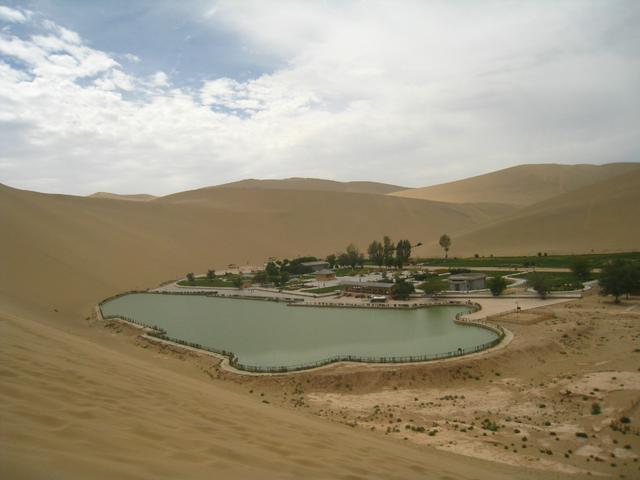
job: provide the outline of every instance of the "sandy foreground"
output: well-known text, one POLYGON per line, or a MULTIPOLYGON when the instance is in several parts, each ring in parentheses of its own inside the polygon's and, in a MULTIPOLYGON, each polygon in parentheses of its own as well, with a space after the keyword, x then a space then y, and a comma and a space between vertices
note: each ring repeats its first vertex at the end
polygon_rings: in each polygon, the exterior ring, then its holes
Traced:
POLYGON ((86 322, 85 326, 63 330, 50 325, 52 314, 33 308, 27 309, 4 298, 0 315, 1 355, 0 477, 10 478, 213 478, 412 478, 537 478, 536 472, 439 451, 397 438, 317 417, 319 408, 296 407, 288 398, 301 397, 306 404, 321 394, 342 392, 346 381, 353 383, 353 373, 336 370, 306 379, 257 379, 254 386, 238 376, 227 378, 212 357, 152 346, 139 340, 138 332, 120 325, 86 322), (301 381, 309 391, 299 394, 301 381))
POLYGON ((219 370, 216 358, 140 341, 138 330, 91 321, 92 306, 110 295, 136 288, 148 288, 191 271, 261 261, 271 256, 333 251, 353 240, 361 243, 391 231, 402 237, 428 241, 427 230, 433 235, 467 223, 466 213, 412 199, 380 200, 361 194, 353 197, 295 192, 215 193, 206 202, 191 198, 168 201, 131 202, 40 194, 0 187, 0 371, 0 478, 92 479, 223 478, 426 478, 451 479, 576 478, 589 472, 637 477, 638 436, 612 431, 607 424, 619 415, 630 415, 636 428, 638 390, 636 377, 640 364, 637 299, 615 307, 596 297, 545 308, 540 314, 524 313, 505 326, 516 335, 508 347, 482 357, 429 365, 369 367, 336 366, 311 373, 285 377, 246 377, 219 370), (498 426, 496 433, 480 428, 486 417, 498 426), (603 407, 599 416, 589 414, 595 401, 603 407), (576 428, 589 435, 586 440, 575 436, 576 428), (261 235, 245 235, 248 224, 261 235), (364 213, 355 215, 348 204, 364 213))
POLYGON ((228 478, 513 478, 574 478, 589 474, 637 477, 640 437, 611 430, 611 421, 625 415, 636 419, 640 402, 639 299, 615 307, 595 295, 584 299, 528 311, 501 319, 516 336, 508 347, 477 358, 408 366, 338 366, 290 376, 250 377, 222 371, 216 358, 141 341, 138 330, 120 324, 86 321, 84 326, 66 331, 52 327, 43 312, 4 301, 0 321, 2 337, 0 471, 3 478, 209 478, 213 474, 228 478), (485 418, 497 424, 497 432, 481 428, 485 418), (590 415, 594 401, 603 406, 601 415, 590 415), (588 438, 576 437, 577 432, 585 432, 588 438))

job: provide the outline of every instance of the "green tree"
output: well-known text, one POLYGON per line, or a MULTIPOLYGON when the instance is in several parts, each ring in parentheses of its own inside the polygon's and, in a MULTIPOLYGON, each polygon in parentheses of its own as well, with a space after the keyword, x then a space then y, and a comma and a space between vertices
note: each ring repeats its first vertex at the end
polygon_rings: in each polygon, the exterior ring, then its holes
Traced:
POLYGON ((330 267, 332 268, 336 265, 337 259, 335 254, 331 254, 327 256, 325 260, 328 262, 330 267))
POLYGON ((355 244, 352 243, 347 246, 346 251, 346 255, 347 263, 351 268, 355 268, 358 264, 363 263, 364 259, 355 244))
POLYGON ((259 284, 266 283, 267 279, 267 275, 265 271, 261 269, 261 271, 256 272, 253 279, 254 282, 259 284))
POLYGON ((273 261, 269 261, 271 262, 268 262, 265 268, 266 278, 267 282, 276 282, 278 279, 280 275, 280 269, 277 264, 273 261))
POLYGON ((448 252, 450 248, 451 244, 451 239, 447 234, 443 234, 440 238, 439 241, 439 245, 444 249, 445 253, 445 258, 448 258, 448 252))
POLYGON ((383 262, 385 266, 392 266, 394 263, 394 259, 395 245, 388 236, 383 236, 383 262))
POLYGON ((411 255, 411 245, 409 240, 400 240, 396 246, 396 264, 401 270, 408 261, 411 255))
POLYGON ((187 280, 192 284, 195 282, 195 277, 194 273, 190 272, 186 275, 187 280))
POLYGON ((236 288, 240 289, 243 286, 244 282, 243 278, 240 276, 235 276, 232 281, 232 285, 236 288))
POLYGON ((398 278, 394 284, 392 288, 392 296, 395 298, 404 300, 408 299, 411 293, 415 292, 415 288, 413 284, 403 279, 398 278))
POLYGON ((592 268, 589 262, 586 258, 582 257, 574 257, 571 262, 570 268, 573 273, 579 282, 583 282, 589 280, 591 273, 592 268))
POLYGON ((507 287, 507 280, 501 275, 496 275, 488 279, 487 284, 493 296, 500 296, 504 291, 507 287))
POLYGON ((209 281, 213 281, 215 277, 215 270, 211 269, 210 268, 207 272, 207 278, 209 281))
POLYGON ((550 283, 547 276, 541 273, 533 273, 529 280, 530 286, 538 293, 540 297, 545 299, 550 290, 550 283))
POLYGON ((624 294, 628 295, 640 289, 640 267, 624 261, 620 259, 616 259, 602 267, 599 282, 602 295, 613 295, 615 299, 615 304, 620 302, 619 297, 624 294))
POLYGON ((424 283, 420 285, 420 289, 424 291, 426 295, 430 295, 434 296, 448 289, 448 283, 440 279, 435 279, 437 280, 432 280, 424 283))
POLYGON ((288 272, 284 271, 283 270, 280 274, 276 283, 276 285, 283 285, 287 283, 290 279, 290 275, 288 272))
POLYGON ((384 248, 382 243, 376 240, 374 240, 368 247, 368 252, 369 260, 375 265, 381 266, 384 262, 384 248))

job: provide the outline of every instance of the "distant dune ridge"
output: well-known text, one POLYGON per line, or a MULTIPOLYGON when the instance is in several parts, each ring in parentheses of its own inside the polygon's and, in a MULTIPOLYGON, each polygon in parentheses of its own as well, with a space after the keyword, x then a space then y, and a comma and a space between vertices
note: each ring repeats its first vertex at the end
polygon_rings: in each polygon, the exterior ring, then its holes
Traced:
POLYGON ((446 202, 463 203, 490 202, 506 203, 518 206, 527 206, 582 187, 594 184, 602 180, 634 171, 640 170, 640 163, 614 163, 603 165, 569 165, 547 164, 521 165, 453 182, 390 193, 395 196, 424 199, 446 202))
POLYGON ((0 387, 0 478, 150 478, 211 478, 212 471, 224 478, 344 478, 355 475, 365 478, 429 478, 443 475, 463 479, 537 478, 538 473, 422 448, 408 447, 399 442, 260 403, 223 382, 210 381, 198 368, 142 349, 101 327, 91 327, 87 319, 94 305, 108 296, 132 289, 153 287, 160 282, 232 263, 258 263, 270 256, 326 255, 354 242, 364 251, 370 241, 385 234, 426 243, 414 252, 418 255, 442 255, 436 241, 443 232, 453 237, 451 255, 631 250, 640 248, 640 171, 637 164, 586 168, 604 174, 575 181, 562 171, 582 172, 582 166, 523 166, 524 171, 537 171, 530 182, 521 181, 515 202, 503 189, 501 195, 461 194, 457 184, 438 190, 444 199, 459 195, 454 203, 386 195, 384 189, 366 193, 303 187, 306 180, 284 181, 290 188, 248 186, 207 188, 139 201, 100 193, 99 198, 44 194, 0 186, 0 337, 2 341, 0 387), (540 178, 549 178, 553 186, 543 189, 540 178))
POLYGON ((148 201, 158 197, 148 194, 118 194, 106 192, 97 192, 87 196, 93 198, 101 198, 121 200, 132 201, 148 201))
POLYGON ((292 177, 285 179, 249 179, 220 185, 212 188, 234 188, 257 189, 272 189, 333 191, 337 192, 358 193, 385 194, 399 191, 406 191, 406 187, 376 182, 362 181, 341 182, 337 181, 313 178, 292 177))

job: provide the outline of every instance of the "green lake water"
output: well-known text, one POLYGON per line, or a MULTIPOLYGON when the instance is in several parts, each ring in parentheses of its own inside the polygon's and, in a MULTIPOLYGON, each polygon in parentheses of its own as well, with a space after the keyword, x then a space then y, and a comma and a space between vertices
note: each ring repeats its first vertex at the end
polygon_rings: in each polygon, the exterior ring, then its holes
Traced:
POLYGON ((470 310, 462 306, 438 306, 413 310, 307 307, 293 307, 277 302, 181 295, 129 294, 102 304, 103 315, 122 315, 143 323, 156 325, 166 330, 168 336, 235 353, 240 363, 265 367, 294 365, 318 361, 338 355, 374 356, 378 357, 418 355, 444 353, 462 348, 469 348, 492 341, 498 335, 480 327, 459 325, 453 322, 456 314, 470 310))

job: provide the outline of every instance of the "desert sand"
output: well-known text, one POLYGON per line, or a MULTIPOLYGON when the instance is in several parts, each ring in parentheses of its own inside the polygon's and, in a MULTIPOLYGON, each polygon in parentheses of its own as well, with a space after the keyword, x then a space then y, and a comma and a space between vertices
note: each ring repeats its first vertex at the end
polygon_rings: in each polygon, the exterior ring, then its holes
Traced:
POLYGON ((604 165, 569 165, 547 164, 520 165, 478 176, 438 185, 395 192, 392 195, 410 198, 418 198, 438 201, 458 203, 493 202, 524 206, 531 205, 571 191, 583 187, 594 184, 609 178, 640 170, 640 163, 613 163, 604 165))
MULTIPOLYGON (((551 310, 555 317, 509 327, 516 335, 511 346, 470 365, 422 366, 359 370, 333 368, 301 380, 248 379, 219 371, 216 359, 141 342, 136 331, 117 325, 107 325, 91 320, 92 307, 106 297, 126 290, 150 288, 191 271, 261 262, 269 256, 326 255, 354 240, 363 250, 371 239, 387 234, 433 243, 444 231, 455 237, 490 228, 516 212, 516 207, 492 204, 454 204, 365 193, 256 189, 205 189, 144 201, 39 194, 0 186, 0 264, 0 334, 1 342, 0 477, 5 478, 211 478, 213 473, 225 478, 558 478, 590 470, 621 473, 633 470, 638 447, 631 435, 613 445, 614 435, 602 425, 603 433, 579 446, 571 436, 572 428, 594 429, 592 421, 575 417, 593 402, 575 396, 556 407, 564 389, 603 396, 603 421, 621 413, 636 395, 637 360, 630 342, 637 342, 637 310, 630 302, 619 308, 600 303, 599 297, 551 310), (439 432, 433 436, 411 430, 386 434, 380 415, 366 420, 362 410, 373 401, 391 412, 404 430, 407 418, 439 432), (488 439, 462 436, 443 421, 478 422, 490 414, 503 427, 488 439), (525 424, 537 457, 540 447, 554 451, 543 460, 522 460, 521 444, 510 431, 516 418, 525 424), (565 436, 544 448, 548 433, 534 402, 519 406, 534 394, 547 404, 553 425, 562 425, 565 436), (463 394, 472 385, 462 411, 430 405, 422 411, 408 408, 407 399, 453 405, 441 397, 463 394), (620 460, 604 463, 593 460, 612 453, 620 460), (362 403, 354 402, 352 394, 364 395, 362 403), (501 400, 483 405, 494 395, 501 400), (570 448, 575 454, 559 458, 570 448)), ((624 216, 611 216, 612 208, 630 212, 634 182, 612 204, 600 209, 597 196, 587 213, 625 224, 610 237, 593 237, 599 247, 615 248, 620 230, 636 240, 639 236, 624 216)), ((563 242, 568 248, 583 235, 565 230, 563 242)), ((537 226, 526 223, 532 236, 537 226)))

